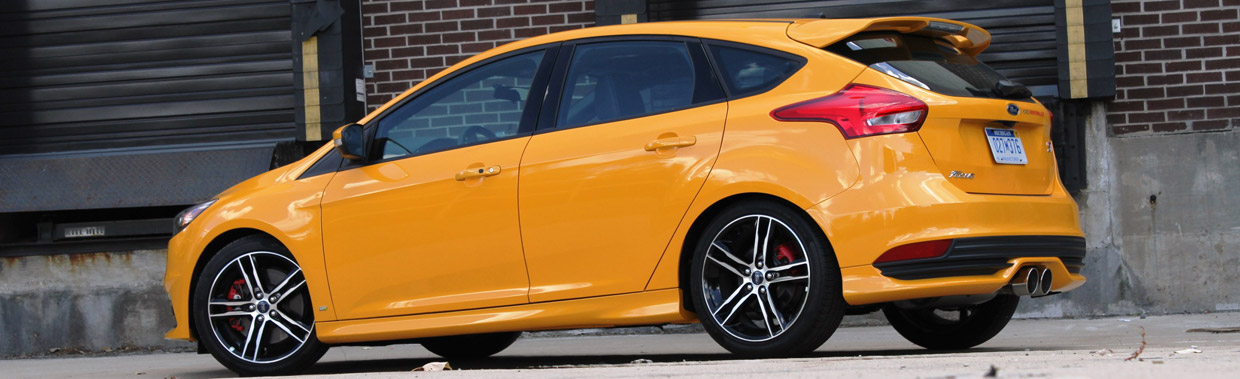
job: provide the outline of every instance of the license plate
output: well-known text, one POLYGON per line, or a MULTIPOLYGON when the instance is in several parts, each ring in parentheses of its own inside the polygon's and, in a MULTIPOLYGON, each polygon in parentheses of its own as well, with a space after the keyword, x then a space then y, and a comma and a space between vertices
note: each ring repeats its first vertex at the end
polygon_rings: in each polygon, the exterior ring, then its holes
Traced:
POLYGON ((1017 131, 1008 129, 985 128, 985 131, 992 155, 996 163, 1003 164, 1027 164, 1028 162, 1022 141, 1017 131))

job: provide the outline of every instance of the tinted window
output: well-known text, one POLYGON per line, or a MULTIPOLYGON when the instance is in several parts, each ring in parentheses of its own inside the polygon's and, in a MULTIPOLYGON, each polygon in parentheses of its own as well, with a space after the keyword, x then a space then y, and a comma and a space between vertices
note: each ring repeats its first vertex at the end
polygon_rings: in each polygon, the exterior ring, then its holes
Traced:
POLYGON ((995 85, 1006 78, 988 66, 963 53, 946 41, 923 36, 879 32, 859 34, 828 47, 829 51, 856 61, 910 83, 932 91, 951 96, 999 98, 995 85))
POLYGON ((694 61, 685 42, 661 41, 627 41, 583 44, 575 48, 566 78, 557 118, 557 127, 571 127, 599 123, 676 110, 719 99, 718 86, 705 70, 695 70, 694 61))
POLYGON ((763 92, 773 88, 796 72, 804 63, 800 60, 771 53, 760 52, 755 50, 738 48, 720 45, 711 45, 710 49, 732 97, 736 98, 743 97, 763 92))
POLYGON ((382 159, 429 153, 517 135, 529 90, 544 53, 540 51, 507 58, 481 66, 434 87, 383 118, 375 135, 375 142, 382 150, 382 159))

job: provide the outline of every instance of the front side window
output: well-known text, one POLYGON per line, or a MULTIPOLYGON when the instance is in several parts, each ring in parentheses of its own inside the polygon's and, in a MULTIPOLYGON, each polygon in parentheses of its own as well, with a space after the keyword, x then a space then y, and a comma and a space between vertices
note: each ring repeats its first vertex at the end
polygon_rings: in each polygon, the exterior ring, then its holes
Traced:
POLYGON ((590 43, 577 46, 572 57, 558 111, 557 127, 564 128, 601 123, 678 110, 718 99, 710 89, 712 85, 718 93, 718 86, 706 68, 695 70, 696 60, 685 41, 625 41, 590 43))
POLYGON ((514 136, 518 133, 530 88, 543 56, 543 50, 501 59, 471 70, 434 87, 401 106, 380 121, 375 136, 375 143, 382 151, 382 159, 425 154, 514 136))

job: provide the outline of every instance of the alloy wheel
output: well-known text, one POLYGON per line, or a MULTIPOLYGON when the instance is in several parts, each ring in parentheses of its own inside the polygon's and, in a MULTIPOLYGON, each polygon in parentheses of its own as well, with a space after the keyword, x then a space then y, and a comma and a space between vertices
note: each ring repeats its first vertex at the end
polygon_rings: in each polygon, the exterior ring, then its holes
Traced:
POLYGON ((760 342, 773 339, 783 334, 798 320, 806 304, 811 282, 809 255, 800 237, 785 223, 769 215, 752 214, 740 217, 730 222, 713 238, 702 262, 701 287, 705 301, 707 314, 731 336, 746 342, 760 342))
POLYGON ((226 351, 241 361, 257 364, 267 364, 284 360, 302 348, 313 336, 314 323, 309 295, 304 275, 296 263, 283 255, 268 251, 255 251, 239 255, 217 272, 210 288, 207 310, 212 332, 226 351))

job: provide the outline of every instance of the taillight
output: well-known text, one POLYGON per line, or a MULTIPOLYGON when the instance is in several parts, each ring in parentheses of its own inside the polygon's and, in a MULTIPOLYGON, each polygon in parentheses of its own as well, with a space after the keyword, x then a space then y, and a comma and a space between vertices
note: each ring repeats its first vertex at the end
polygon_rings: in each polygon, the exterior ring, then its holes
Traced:
POLYGON ((941 256, 946 253, 952 244, 952 240, 935 240, 915 243, 899 246, 891 249, 878 257, 873 263, 877 264, 881 263, 916 259, 933 258, 941 256))
POLYGON ((837 126, 847 139, 875 135, 918 131, 924 121, 929 107, 923 102, 911 96, 893 90, 854 84, 835 94, 782 107, 771 112, 771 118, 782 121, 811 121, 828 122, 837 126))

